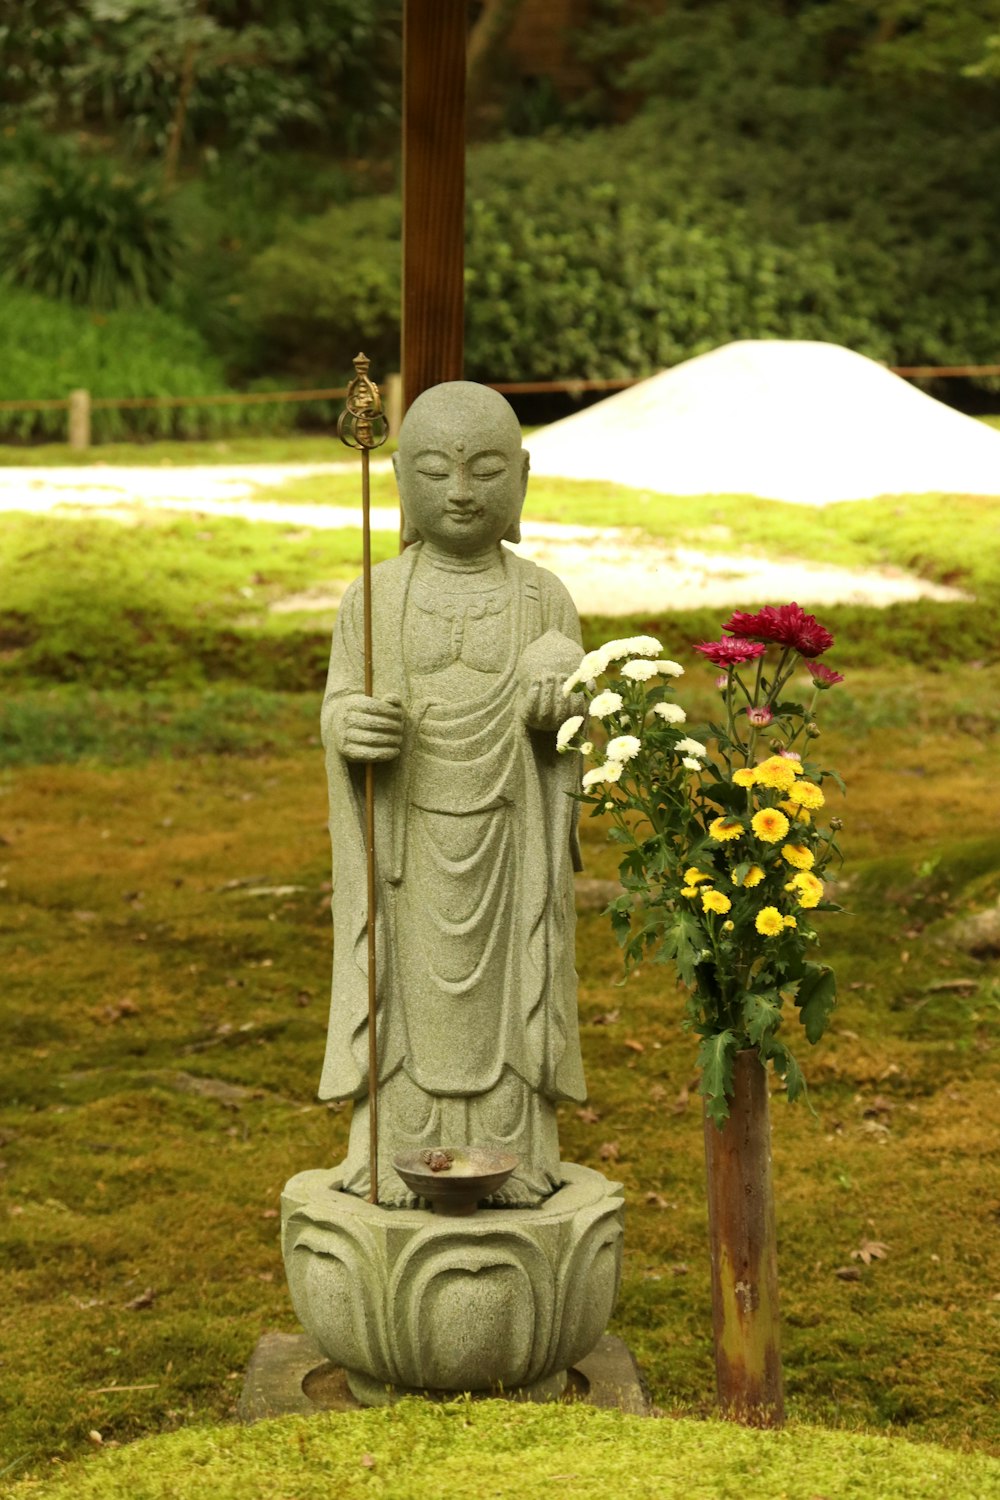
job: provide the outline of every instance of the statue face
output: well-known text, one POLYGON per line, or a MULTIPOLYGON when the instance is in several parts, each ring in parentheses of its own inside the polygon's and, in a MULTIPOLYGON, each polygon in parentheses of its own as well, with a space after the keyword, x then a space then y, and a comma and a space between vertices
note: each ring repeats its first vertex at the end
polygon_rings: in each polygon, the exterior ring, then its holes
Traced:
POLYGON ((528 458, 521 445, 520 429, 508 404, 497 393, 475 385, 457 382, 427 390, 407 413, 394 462, 408 528, 443 551, 465 556, 495 545, 516 526, 526 489, 528 458))

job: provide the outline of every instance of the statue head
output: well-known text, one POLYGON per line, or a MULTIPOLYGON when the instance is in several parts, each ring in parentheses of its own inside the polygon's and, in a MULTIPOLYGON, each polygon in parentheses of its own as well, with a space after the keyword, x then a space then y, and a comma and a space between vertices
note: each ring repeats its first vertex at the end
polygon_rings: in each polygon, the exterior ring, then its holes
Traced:
POLYGON ((469 555, 505 540, 520 541, 519 520, 527 485, 529 456, 522 446, 520 426, 507 400, 488 387, 468 382, 447 382, 425 390, 408 409, 400 430, 398 450, 393 460, 405 518, 404 541, 426 540, 456 555, 469 555))

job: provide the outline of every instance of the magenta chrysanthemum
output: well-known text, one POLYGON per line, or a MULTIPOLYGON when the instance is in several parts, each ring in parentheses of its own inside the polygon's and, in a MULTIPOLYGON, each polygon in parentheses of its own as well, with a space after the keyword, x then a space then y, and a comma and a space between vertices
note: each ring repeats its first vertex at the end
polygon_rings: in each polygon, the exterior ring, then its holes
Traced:
POLYGON ((776 607, 767 605, 755 614, 736 610, 722 628, 736 637, 774 643, 795 649, 801 656, 813 658, 820 655, 833 645, 834 639, 831 633, 817 621, 816 616, 806 613, 796 602, 776 607))
POLYGON ((693 648, 714 664, 722 667, 738 666, 755 659, 764 654, 766 646, 762 643, 736 638, 698 644, 693 648))
POLYGON ((828 688, 844 681, 844 676, 823 664, 811 661, 807 661, 805 665, 807 670, 811 675, 818 686, 822 688, 828 688))

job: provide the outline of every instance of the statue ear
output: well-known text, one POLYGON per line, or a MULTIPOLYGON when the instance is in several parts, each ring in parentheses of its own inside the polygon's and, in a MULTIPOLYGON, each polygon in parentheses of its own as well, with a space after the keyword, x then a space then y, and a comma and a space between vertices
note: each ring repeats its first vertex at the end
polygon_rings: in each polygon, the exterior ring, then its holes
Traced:
MULTIPOLYGON (((402 497, 400 490, 400 504, 402 512, 402 526, 401 539, 404 547, 423 540, 419 532, 409 519, 402 505, 402 497)), ((397 483, 397 489, 400 488, 400 468, 399 455, 398 451, 392 455, 392 463, 397 483)))
POLYGON ((527 449, 522 449, 521 482, 521 490, 520 501, 517 513, 501 540, 515 544, 521 542, 520 513, 523 505, 527 487, 530 464, 530 455, 527 449))

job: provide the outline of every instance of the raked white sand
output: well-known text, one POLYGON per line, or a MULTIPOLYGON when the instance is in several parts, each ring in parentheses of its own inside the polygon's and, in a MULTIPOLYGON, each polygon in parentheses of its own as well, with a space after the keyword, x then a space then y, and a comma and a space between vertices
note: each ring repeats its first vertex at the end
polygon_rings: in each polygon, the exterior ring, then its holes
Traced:
POLYGON ((776 341, 736 342, 687 361, 534 434, 528 441, 535 475, 605 480, 665 494, 744 494, 815 506, 888 494, 957 493, 1000 496, 1000 433, 943 405, 864 356, 831 343, 776 341))

